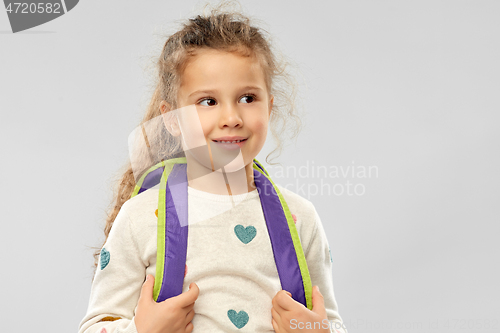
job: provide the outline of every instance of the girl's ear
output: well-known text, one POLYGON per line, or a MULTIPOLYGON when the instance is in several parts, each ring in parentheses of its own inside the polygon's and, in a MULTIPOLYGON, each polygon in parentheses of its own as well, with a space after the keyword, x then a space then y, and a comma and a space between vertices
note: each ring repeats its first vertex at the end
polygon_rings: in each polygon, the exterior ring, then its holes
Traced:
POLYGON ((269 104, 269 117, 270 115, 272 110, 274 99, 274 95, 269 95, 271 96, 269 104))
POLYGON ((176 113, 177 112, 171 111, 171 105, 165 101, 161 101, 160 106, 160 111, 162 115, 164 123, 166 128, 172 136, 177 136, 181 134, 176 113))

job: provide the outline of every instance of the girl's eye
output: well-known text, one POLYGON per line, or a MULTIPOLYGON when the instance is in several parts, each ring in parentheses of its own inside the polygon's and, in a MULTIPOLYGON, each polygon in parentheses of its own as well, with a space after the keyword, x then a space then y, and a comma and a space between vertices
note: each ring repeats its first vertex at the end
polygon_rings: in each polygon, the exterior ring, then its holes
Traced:
POLYGON ((249 98, 249 102, 247 99, 247 103, 250 103, 254 101, 255 97, 255 95, 251 94, 250 95, 246 95, 242 97, 242 99, 249 98))
MULTIPOLYGON (((205 98, 198 102, 202 105, 205 106, 212 106, 216 105, 216 103, 215 99, 211 98, 205 98), (202 103, 206 102, 209 104, 204 104, 202 103)), ((246 99, 246 104, 254 102, 254 101, 256 98, 256 96, 252 94, 248 94, 250 95, 246 95, 241 98, 240 101, 246 99)))
POLYGON ((211 104, 207 105, 203 104, 202 103, 206 101, 211 101, 215 102, 215 100, 211 98, 206 98, 202 100, 201 99, 200 104, 206 106, 212 106, 216 104, 211 104))

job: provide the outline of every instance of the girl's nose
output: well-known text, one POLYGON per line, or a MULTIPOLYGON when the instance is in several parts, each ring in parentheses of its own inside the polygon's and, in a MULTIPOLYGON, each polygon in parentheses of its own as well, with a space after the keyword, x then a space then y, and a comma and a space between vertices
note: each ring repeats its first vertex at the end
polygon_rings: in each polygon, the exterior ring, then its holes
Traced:
POLYGON ((243 122, 238 110, 238 106, 231 104, 227 104, 224 106, 222 106, 220 110, 221 110, 219 120, 219 126, 222 127, 226 126, 231 127, 242 126, 243 122))

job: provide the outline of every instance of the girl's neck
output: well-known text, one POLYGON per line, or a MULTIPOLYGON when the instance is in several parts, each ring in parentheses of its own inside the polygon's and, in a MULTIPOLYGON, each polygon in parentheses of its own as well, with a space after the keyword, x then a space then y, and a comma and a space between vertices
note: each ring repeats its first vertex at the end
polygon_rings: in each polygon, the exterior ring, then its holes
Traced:
POLYGON ((187 172, 188 184, 189 186, 198 190, 210 193, 222 195, 236 195, 250 192, 256 189, 253 174, 253 161, 244 167, 236 171, 228 172, 224 172, 220 170, 211 171, 213 170, 201 164, 195 159, 188 154, 186 154, 187 164, 187 172))

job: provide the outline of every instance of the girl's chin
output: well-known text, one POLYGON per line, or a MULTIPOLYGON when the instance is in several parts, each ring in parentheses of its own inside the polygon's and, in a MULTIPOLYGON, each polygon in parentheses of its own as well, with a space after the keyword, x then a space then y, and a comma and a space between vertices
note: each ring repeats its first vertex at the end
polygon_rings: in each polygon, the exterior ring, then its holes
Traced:
MULTIPOLYGON (((239 158, 237 158, 232 161, 224 166, 224 172, 227 173, 235 172, 245 168, 246 165, 245 164, 243 160, 239 158)), ((222 168, 220 168, 215 171, 217 172, 222 172, 222 168)))
POLYGON ((247 164, 251 163, 254 160, 247 161, 243 158, 241 152, 235 157, 233 156, 221 156, 218 158, 216 157, 213 164, 209 156, 202 154, 204 156, 200 156, 191 152, 191 157, 188 161, 188 163, 193 162, 211 171, 213 166, 216 172, 223 173, 221 172, 229 173, 238 171, 245 168, 247 164))

